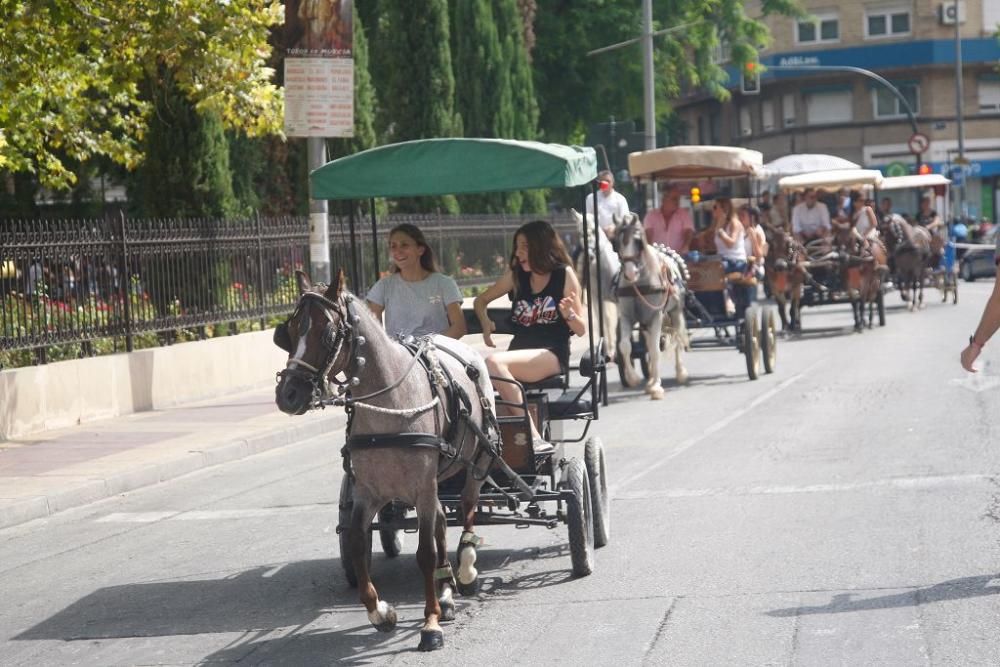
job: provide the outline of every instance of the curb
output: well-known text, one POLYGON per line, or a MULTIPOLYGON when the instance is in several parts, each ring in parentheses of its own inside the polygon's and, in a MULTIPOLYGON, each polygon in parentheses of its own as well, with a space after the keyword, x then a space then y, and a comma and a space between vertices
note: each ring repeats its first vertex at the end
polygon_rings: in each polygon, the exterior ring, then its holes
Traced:
POLYGON ((339 412, 316 418, 304 424, 271 429, 254 435, 190 451, 188 454, 110 476, 104 479, 93 479, 74 487, 45 495, 31 497, 0 508, 0 530, 50 516, 58 512, 85 505, 180 477, 189 473, 249 457, 269 450, 291 445, 343 428, 346 424, 346 414, 339 412))

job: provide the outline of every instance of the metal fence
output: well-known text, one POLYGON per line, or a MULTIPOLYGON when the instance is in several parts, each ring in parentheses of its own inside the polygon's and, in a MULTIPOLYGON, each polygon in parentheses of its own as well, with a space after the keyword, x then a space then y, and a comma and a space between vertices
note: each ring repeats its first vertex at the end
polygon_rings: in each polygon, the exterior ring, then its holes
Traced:
MULTIPOLYGON (((194 332, 194 337, 205 337, 207 328, 222 325, 235 333, 238 322, 263 329, 269 319, 289 313, 298 298, 294 270, 308 268, 308 217, 258 217, 243 219, 120 219, 107 220, 24 220, 0 222, 0 365, 44 363, 51 358, 94 355, 100 351, 132 350, 138 345, 172 343, 178 331, 194 332), (19 360, 9 353, 21 351, 19 360)), ((355 217, 356 258, 350 256, 350 219, 345 216, 330 216, 331 267, 357 268, 356 291, 361 293, 389 268, 386 237, 390 228, 406 221, 422 228, 443 269, 464 287, 491 283, 504 269, 517 226, 540 216, 471 215, 392 215, 378 219, 373 245, 370 218, 355 217)), ((567 214, 545 216, 571 245, 576 240, 576 228, 567 214)))

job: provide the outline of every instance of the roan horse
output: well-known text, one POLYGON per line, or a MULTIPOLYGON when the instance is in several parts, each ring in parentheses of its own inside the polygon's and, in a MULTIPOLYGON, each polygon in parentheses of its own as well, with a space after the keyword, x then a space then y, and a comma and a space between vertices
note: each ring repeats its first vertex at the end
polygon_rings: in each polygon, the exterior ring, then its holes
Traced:
POLYGON ((344 288, 343 271, 332 286, 313 285, 304 273, 296 272, 300 295, 294 314, 275 330, 275 343, 290 353, 285 369, 280 372, 275 402, 282 411, 296 416, 324 403, 344 406, 349 417, 344 472, 354 477, 354 497, 347 537, 349 557, 354 566, 361 599, 371 623, 380 631, 390 632, 398 622, 395 609, 380 598, 369 577, 370 529, 375 513, 396 499, 416 509, 419 537, 417 555, 425 586, 424 620, 419 650, 434 650, 444 646, 439 622, 455 619, 454 589, 474 592, 477 578, 475 563, 479 539, 472 531, 482 481, 498 453, 493 394, 485 365, 477 353, 460 342, 439 336, 421 338, 408 347, 390 338, 365 306, 344 288), (468 470, 459 509, 465 526, 457 553, 459 565, 456 582, 446 551, 446 518, 438 496, 438 482, 464 470, 468 470), (331 383, 339 386, 334 398, 324 401, 331 383))
POLYGON ((617 254, 613 249, 610 239, 602 231, 595 240, 592 218, 588 215, 583 215, 571 209, 581 235, 582 240, 586 234, 588 254, 581 253, 576 266, 577 274, 588 279, 588 288, 585 292, 587 300, 598 300, 598 264, 600 268, 600 285, 601 307, 597 310, 604 321, 604 331, 607 336, 617 331, 618 314, 615 290, 615 281, 621 268, 621 263, 617 254))
POLYGON ((646 241, 644 230, 638 215, 630 213, 622 220, 616 220, 616 242, 622 267, 616 293, 618 308, 617 357, 627 386, 634 387, 641 382, 631 363, 632 329, 638 323, 645 339, 650 376, 644 389, 654 401, 664 397, 659 372, 660 337, 665 335, 666 349, 673 347, 675 358, 675 375, 679 385, 687 382, 688 374, 683 364, 681 354, 689 345, 684 309, 687 267, 682 258, 674 251, 663 246, 653 246, 646 241))
POLYGON ((896 283, 911 311, 923 307, 923 278, 931 256, 931 235, 924 228, 912 225, 897 214, 890 214, 879 229, 886 240, 889 252, 892 256, 896 283))

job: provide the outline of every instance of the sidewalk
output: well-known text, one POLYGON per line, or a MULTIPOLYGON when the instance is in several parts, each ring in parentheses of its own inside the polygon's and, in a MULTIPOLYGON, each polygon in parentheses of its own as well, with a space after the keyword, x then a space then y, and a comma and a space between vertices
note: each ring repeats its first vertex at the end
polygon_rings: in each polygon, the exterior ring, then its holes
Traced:
MULTIPOLYGON (((170 408, 87 423, 76 427, 38 433, 19 439, 0 442, 0 529, 48 516, 60 511, 131 491, 202 469, 328 433, 332 436, 347 422, 342 409, 329 408, 293 418, 276 410, 273 387, 170 408)), ((342 443, 337 439, 330 447, 337 451, 342 443)))
MULTIPOLYGON (((294 418, 279 412, 274 403, 274 384, 261 389, 154 411, 133 414, 112 419, 90 422, 74 427, 37 433, 0 443, 0 529, 9 527, 184 475, 200 469, 244 458, 270 449, 299 442, 326 433, 333 435, 347 423, 343 409, 335 408, 320 409, 294 418)), ((482 354, 489 354, 479 335, 466 337, 462 340, 482 354)), ((572 354, 575 359, 588 346, 586 337, 572 339, 572 354)), ((510 336, 496 335, 497 349, 506 349, 510 336)), ((341 444, 339 435, 333 445, 339 450, 341 444)))

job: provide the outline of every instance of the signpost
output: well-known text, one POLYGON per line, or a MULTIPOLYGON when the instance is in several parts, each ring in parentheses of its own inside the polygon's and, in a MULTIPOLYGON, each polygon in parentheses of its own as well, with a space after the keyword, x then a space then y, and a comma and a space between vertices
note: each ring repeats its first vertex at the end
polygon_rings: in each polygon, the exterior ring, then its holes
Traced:
MULTIPOLYGON (((354 132, 353 3, 333 3, 326 0, 285 0, 285 23, 290 47, 286 51, 284 65, 285 111, 285 134, 290 137, 305 137, 307 141, 307 161, 310 171, 326 163, 326 137, 352 137, 354 132)), ((331 278, 327 201, 310 199, 310 272, 314 281, 330 283, 331 278)))
POLYGON ((916 132, 911 135, 908 141, 908 147, 911 153, 918 156, 923 154, 929 148, 930 140, 924 133, 916 132))

